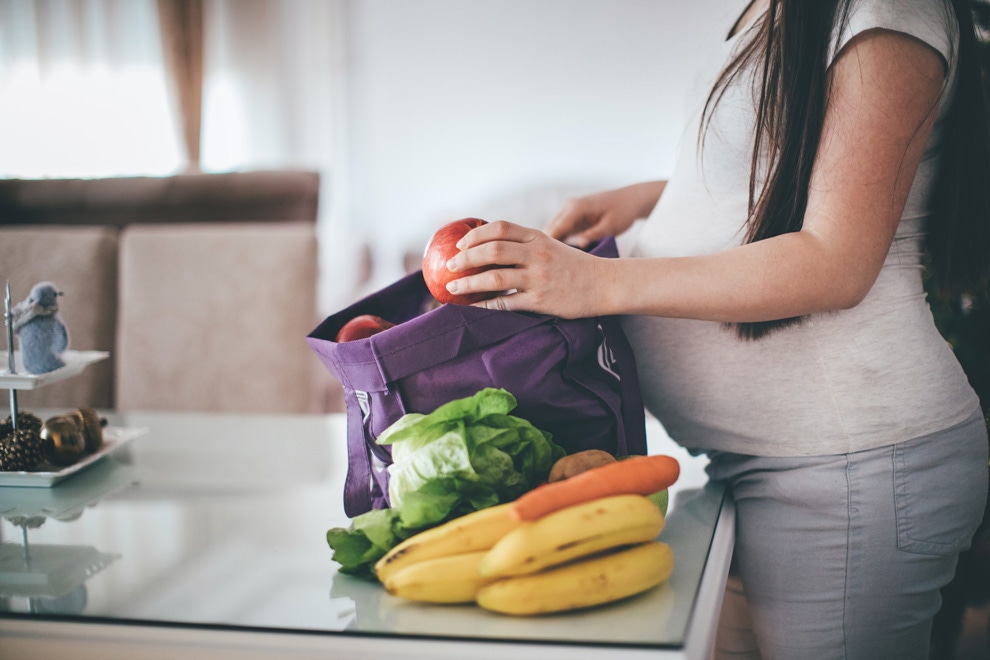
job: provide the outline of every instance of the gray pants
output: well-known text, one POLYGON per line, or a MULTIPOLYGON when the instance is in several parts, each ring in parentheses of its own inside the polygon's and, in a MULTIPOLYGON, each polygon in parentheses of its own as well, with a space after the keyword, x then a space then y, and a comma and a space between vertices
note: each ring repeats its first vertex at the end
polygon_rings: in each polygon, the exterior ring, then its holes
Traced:
POLYGON ((882 448, 844 455, 792 458, 766 458, 711 451, 710 477, 728 482, 737 507, 736 540, 733 561, 736 571, 730 579, 716 644, 716 658, 903 660, 927 658, 932 621, 941 604, 939 590, 953 578, 959 552, 967 548, 981 519, 987 496, 988 452, 986 429, 982 416, 978 415, 952 429, 882 448))

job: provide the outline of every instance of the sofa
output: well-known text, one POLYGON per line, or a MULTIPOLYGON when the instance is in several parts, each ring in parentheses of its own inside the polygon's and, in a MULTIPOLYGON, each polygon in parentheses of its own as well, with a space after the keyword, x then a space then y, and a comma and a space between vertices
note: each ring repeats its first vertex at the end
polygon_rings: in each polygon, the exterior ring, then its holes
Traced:
POLYGON ((0 280, 9 281, 14 304, 27 297, 33 283, 52 280, 64 294, 59 300, 61 318, 69 330, 69 349, 109 351, 110 358, 90 366, 78 376, 17 394, 21 408, 90 406, 102 409, 283 413, 324 412, 341 408, 340 386, 321 366, 303 339, 318 322, 316 295, 318 272, 316 224, 320 183, 318 173, 304 170, 97 179, 0 180, 0 280))

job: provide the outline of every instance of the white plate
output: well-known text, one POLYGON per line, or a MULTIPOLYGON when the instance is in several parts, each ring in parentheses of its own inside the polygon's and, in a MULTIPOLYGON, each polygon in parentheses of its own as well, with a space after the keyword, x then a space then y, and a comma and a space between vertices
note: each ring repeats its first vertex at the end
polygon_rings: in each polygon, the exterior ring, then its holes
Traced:
POLYGON ((0 486, 47 487, 51 487, 63 480, 86 469, 130 441, 148 433, 148 428, 106 427, 103 431, 104 441, 103 445, 99 450, 75 463, 56 471, 20 471, 14 472, 0 471, 0 486))
POLYGON ((78 351, 68 350, 61 355, 61 359, 65 362, 65 366, 42 374, 33 374, 25 371, 21 362, 19 351, 15 351, 15 373, 10 373, 8 369, 8 354, 5 350, 0 352, 0 389, 19 389, 30 390, 77 375, 89 365, 109 357, 109 353, 104 351, 78 351))

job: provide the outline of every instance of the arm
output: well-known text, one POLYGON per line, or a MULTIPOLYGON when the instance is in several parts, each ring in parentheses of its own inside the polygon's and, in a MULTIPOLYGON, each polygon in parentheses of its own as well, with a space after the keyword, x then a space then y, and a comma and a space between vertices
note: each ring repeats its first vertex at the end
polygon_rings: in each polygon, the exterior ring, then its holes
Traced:
POLYGON ((859 303, 872 286, 886 256, 930 132, 944 77, 944 62, 934 50, 907 35, 877 30, 860 35, 845 47, 832 67, 833 97, 827 112, 802 230, 709 255, 678 258, 601 260, 564 246, 554 246, 537 234, 500 222, 474 230, 463 239, 462 252, 452 260, 453 270, 488 263, 516 265, 455 281, 462 291, 517 289, 519 293, 487 301, 487 306, 540 311, 568 317, 615 313, 633 313, 736 322, 768 320, 851 307, 859 303))

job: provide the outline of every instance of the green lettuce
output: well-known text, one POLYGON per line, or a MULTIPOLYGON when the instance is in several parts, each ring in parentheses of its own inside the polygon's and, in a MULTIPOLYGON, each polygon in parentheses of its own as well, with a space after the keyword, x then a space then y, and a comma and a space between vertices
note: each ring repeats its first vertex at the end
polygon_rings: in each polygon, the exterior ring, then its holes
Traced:
POLYGON ((371 578, 375 562, 401 541, 419 532, 470 512, 513 500, 546 480, 554 462, 566 454, 553 440, 549 433, 538 429, 526 420, 509 414, 516 406, 516 398, 504 389, 487 388, 470 397, 450 401, 428 414, 411 413, 402 417, 380 435, 377 442, 391 447, 393 464, 388 467, 390 509, 374 510, 354 518, 348 528, 335 528, 327 531, 327 539, 341 572, 371 578))

